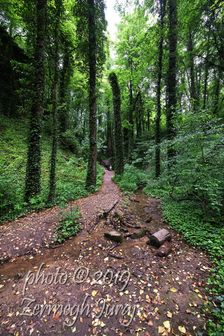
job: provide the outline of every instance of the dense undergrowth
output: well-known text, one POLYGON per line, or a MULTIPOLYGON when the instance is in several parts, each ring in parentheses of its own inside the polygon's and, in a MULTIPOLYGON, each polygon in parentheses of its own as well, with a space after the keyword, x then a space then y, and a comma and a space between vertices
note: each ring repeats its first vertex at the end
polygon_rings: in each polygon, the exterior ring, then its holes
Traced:
MULTIPOLYGON (((40 196, 31 199, 31 206, 29 206, 23 200, 26 164, 27 142, 27 125, 24 120, 3 118, 1 116, 0 121, 0 197, 0 221, 10 220, 32 210, 38 210, 47 206, 46 202, 48 193, 49 165, 51 149, 51 139, 48 134, 43 135, 42 142, 42 191, 40 196)), ((68 201, 77 199, 81 197, 87 196, 88 193, 85 188, 86 168, 86 163, 83 159, 75 155, 68 150, 66 151, 59 148, 58 152, 57 167, 57 178, 56 203, 63 207, 68 201)), ((97 183, 98 188, 101 185, 103 170, 100 166, 97 183)))

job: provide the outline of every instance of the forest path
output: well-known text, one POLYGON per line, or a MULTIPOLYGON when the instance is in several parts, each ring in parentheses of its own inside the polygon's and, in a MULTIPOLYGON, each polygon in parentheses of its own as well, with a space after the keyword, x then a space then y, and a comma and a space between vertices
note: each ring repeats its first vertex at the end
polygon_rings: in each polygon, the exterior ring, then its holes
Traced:
MULTIPOLYGON (((80 234, 54 249, 39 249, 40 254, 15 257, 1 266, 0 291, 0 302, 2 303, 0 311, 0 336, 14 335, 19 336, 38 335, 42 336, 59 335, 67 336, 72 335, 84 336, 103 335, 111 336, 134 335, 138 336, 179 335, 206 335, 205 329, 206 317, 202 311, 203 302, 207 300, 204 287, 207 279, 210 266, 210 261, 204 253, 187 245, 177 233, 169 228, 162 218, 159 200, 148 198, 140 193, 130 197, 122 197, 117 187, 112 181, 112 172, 105 172, 104 183, 99 193, 70 204, 69 206, 79 205, 85 221, 84 228, 80 234), (126 238, 122 244, 117 244, 104 239, 104 233, 114 228, 110 221, 103 219, 96 221, 100 213, 107 211, 119 200, 115 211, 123 212, 128 224, 144 224, 150 232, 154 232, 161 228, 168 228, 173 235, 172 252, 167 258, 161 258, 156 255, 156 249, 146 244, 147 237, 136 239, 126 238)), ((49 214, 48 221, 55 216, 56 208, 38 215, 49 214)), ((129 233, 137 231, 127 226, 129 233)), ((51 232, 55 224, 55 220, 51 227, 51 232)))
POLYGON ((11 222, 6 223, 0 227, 0 261, 8 260, 13 257, 28 255, 40 254, 44 248, 48 248, 52 242, 55 234, 55 230, 63 213, 69 211, 78 206, 84 223, 84 229, 89 230, 91 227, 97 220, 100 214, 108 211, 115 203, 121 199, 121 195, 117 186, 112 181, 113 172, 105 170, 105 172, 103 184, 100 191, 87 197, 69 203, 65 209, 61 209, 58 207, 54 207, 40 212, 34 213, 11 222))

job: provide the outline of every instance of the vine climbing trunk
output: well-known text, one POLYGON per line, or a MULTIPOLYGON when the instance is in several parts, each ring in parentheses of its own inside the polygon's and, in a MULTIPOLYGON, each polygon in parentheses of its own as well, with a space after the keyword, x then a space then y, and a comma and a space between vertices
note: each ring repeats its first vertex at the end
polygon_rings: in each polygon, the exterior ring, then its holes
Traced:
POLYGON ((59 78, 58 74, 59 70, 59 35, 60 21, 62 6, 62 0, 55 0, 56 14, 56 18, 54 30, 54 70, 52 86, 52 118, 53 124, 52 145, 50 167, 49 189, 48 202, 51 203, 55 200, 56 185, 56 162, 57 158, 58 136, 58 117, 57 113, 58 103, 58 86, 59 78))
POLYGON ((114 143, 115 145, 115 170, 116 174, 122 174, 124 171, 124 159, 123 138, 122 130, 121 113, 121 98, 120 89, 118 81, 116 74, 113 71, 109 76, 109 81, 111 85, 113 94, 114 117, 115 139, 114 143))
POLYGON ((97 127, 96 104, 96 52, 97 47, 96 42, 96 15, 95 0, 88 0, 88 36, 89 52, 88 56, 89 62, 89 155, 87 175, 86 181, 86 185, 87 189, 95 188, 96 184, 96 175, 97 153, 97 127))
POLYGON ((190 78, 190 95, 192 108, 194 112, 196 111, 198 103, 198 100, 196 86, 195 73, 194 54, 194 47, 193 34, 191 30, 189 30, 188 39, 188 43, 187 47, 189 60, 190 78))
POLYGON ((59 125, 58 125, 60 133, 65 133, 68 127, 68 104, 67 89, 68 91, 70 72, 69 74, 70 66, 70 58, 69 47, 65 44, 68 42, 64 41, 62 68, 60 74, 60 81, 59 98, 60 104, 61 106, 59 110, 58 121, 59 125))
POLYGON ((29 202, 32 197, 36 196, 40 193, 41 187, 41 146, 40 142, 41 134, 41 120, 43 113, 44 82, 44 60, 45 36, 46 14, 47 0, 36 0, 36 37, 34 57, 34 69, 35 73, 34 78, 34 85, 33 104, 31 109, 30 120, 30 126, 28 140, 28 152, 26 173, 25 190, 25 201, 29 202))
POLYGON ((107 105, 107 134, 106 138, 107 148, 107 158, 111 158, 112 162, 114 162, 114 152, 113 147, 114 149, 113 138, 113 129, 111 113, 110 103, 108 100, 107 105))
POLYGON ((176 74, 177 72, 177 0, 168 0, 169 14, 169 56, 167 78, 167 111, 166 115, 167 129, 167 137, 169 141, 167 153, 168 159, 168 164, 170 167, 175 160, 176 152, 173 144, 176 134, 175 124, 174 120, 176 112, 177 98, 176 90, 177 84, 176 74))
POLYGON ((161 151, 160 147, 161 139, 161 128, 160 130, 161 124, 161 90, 162 80, 163 60, 163 56, 164 34, 164 21, 166 6, 166 0, 161 0, 159 1, 160 11, 160 34, 158 46, 158 59, 157 70, 158 72, 156 93, 157 101, 156 125, 155 140, 156 144, 155 151, 155 169, 156 177, 159 177, 161 172, 161 151))

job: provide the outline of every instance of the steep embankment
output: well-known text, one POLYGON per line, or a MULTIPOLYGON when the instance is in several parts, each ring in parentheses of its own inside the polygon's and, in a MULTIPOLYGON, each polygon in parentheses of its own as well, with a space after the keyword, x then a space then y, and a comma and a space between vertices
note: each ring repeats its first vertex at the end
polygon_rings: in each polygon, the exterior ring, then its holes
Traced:
MULTIPOLYGON (((26 120, 0 117, 0 194, 0 221, 4 218, 9 219, 19 215, 27 211, 26 205, 23 202, 23 193, 25 176, 27 145, 27 130, 28 128, 26 120)), ((87 195, 85 188, 86 166, 85 162, 74 154, 59 147, 57 165, 57 203, 61 204, 67 201, 79 198, 87 195)), ((33 209, 39 209, 44 207, 48 191, 49 164, 51 149, 51 136, 47 133, 47 129, 43 129, 42 146, 42 191, 41 196, 32 200, 33 209)), ((101 169, 98 181, 98 186, 101 184, 102 172, 101 169)))

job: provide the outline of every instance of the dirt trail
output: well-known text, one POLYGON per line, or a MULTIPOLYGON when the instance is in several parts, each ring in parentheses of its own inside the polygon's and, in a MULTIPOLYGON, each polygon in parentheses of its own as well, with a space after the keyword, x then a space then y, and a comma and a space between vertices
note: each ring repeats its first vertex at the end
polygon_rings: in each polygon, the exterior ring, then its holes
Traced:
MULTIPOLYGON (((56 227, 59 221, 62 211, 63 210, 57 207, 53 207, 53 208, 45 210, 41 212, 31 214, 13 222, 9 222, 4 225, 0 226, 0 260, 8 259, 8 258, 26 255, 39 253, 51 243, 53 239, 56 227)), ((121 196, 118 188, 111 180, 113 173, 109 171, 105 171, 104 180, 101 190, 97 193, 85 198, 69 203, 67 210, 71 209, 77 205, 79 208, 83 219, 84 229, 88 229, 96 220, 99 215, 110 208, 115 202, 119 200, 121 196)))
MULTIPOLYGON (((83 231, 77 236, 56 249, 43 249, 44 244, 38 245, 39 255, 22 256, 23 250, 18 249, 20 257, 15 257, 1 266, 0 293, 1 308, 0 313, 0 336, 12 335, 23 336, 34 335, 75 335, 82 336, 105 335, 109 336, 136 335, 142 336, 173 335, 206 335, 205 325, 206 317, 202 311, 202 304, 206 299, 204 287, 210 265, 208 258, 201 252, 189 246, 182 241, 181 236, 171 230, 173 238, 172 253, 166 258, 159 258, 156 254, 156 250, 146 244, 147 237, 135 240, 127 239, 120 245, 104 240, 104 233, 113 227, 108 224, 106 220, 101 220, 89 234, 88 231, 100 213, 106 211, 119 199, 120 206, 133 222, 143 223, 152 232, 167 226, 162 220, 159 200, 149 199, 140 193, 134 197, 122 199, 117 186, 111 181, 112 173, 106 172, 103 186, 99 193, 70 204, 69 206, 78 205, 84 218, 85 225, 83 231), (24 310, 29 301, 29 309, 24 310), (28 271, 32 272, 27 276, 28 271)), ((22 219, 24 235, 34 222, 27 223, 28 218, 35 218, 35 223, 42 223, 38 231, 44 230, 48 234, 48 225, 53 231, 56 221, 50 222, 50 218, 55 218, 56 208, 41 214, 22 219), (44 213, 49 220, 45 225, 44 213)), ((5 231, 9 230, 13 224, 6 224, 5 231)), ((33 232, 32 241, 36 239, 33 232)), ((6 250, 12 254, 12 250, 6 250)))

